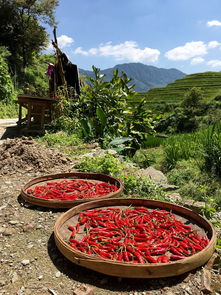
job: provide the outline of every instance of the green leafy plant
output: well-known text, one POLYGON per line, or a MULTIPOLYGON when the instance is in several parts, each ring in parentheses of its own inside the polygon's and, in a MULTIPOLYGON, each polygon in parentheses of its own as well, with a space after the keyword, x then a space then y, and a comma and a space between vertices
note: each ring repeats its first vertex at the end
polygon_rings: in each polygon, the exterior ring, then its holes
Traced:
POLYGON ((126 74, 124 72, 120 77, 117 70, 114 71, 111 81, 104 81, 105 75, 100 74, 100 69, 93 66, 94 78, 88 77, 89 84, 83 90, 78 103, 74 105, 73 112, 78 113, 83 131, 85 137, 91 138, 101 139, 108 134, 112 136, 117 136, 121 134, 124 118, 123 114, 127 105, 127 100, 133 93, 133 86, 128 86, 128 83, 132 80, 127 78, 126 74))
POLYGON ((204 197, 205 205, 206 206, 203 206, 200 210, 201 214, 207 218, 207 219, 211 219, 214 215, 216 212, 216 204, 217 206, 216 202, 214 202, 213 198, 212 198, 208 196, 206 197, 204 197))
POLYGON ((166 200, 166 197, 163 191, 158 187, 152 183, 152 182, 149 178, 138 176, 132 175, 128 175, 123 178, 124 190, 124 194, 128 195, 132 195, 133 197, 137 197, 155 199, 166 200))
POLYGON ((149 151, 140 149, 138 150, 137 150, 132 159, 138 166, 142 168, 146 168, 152 165, 156 160, 155 155, 149 153, 147 152, 149 151))
POLYGON ((142 99, 135 109, 128 106, 128 110, 124 112, 124 124, 122 127, 122 136, 115 138, 110 142, 110 146, 112 146, 118 151, 124 154, 129 156, 133 156, 136 152, 138 150, 143 146, 146 139, 147 135, 154 133, 154 127, 155 123, 158 118, 154 116, 151 112, 146 109, 146 101, 142 99))
POLYGON ((107 152, 106 152, 104 156, 84 157, 80 163, 76 164, 76 168, 77 168, 84 172, 95 172, 102 173, 113 176, 119 176, 119 175, 122 170, 124 166, 121 162, 119 158, 116 158, 112 155, 107 152))

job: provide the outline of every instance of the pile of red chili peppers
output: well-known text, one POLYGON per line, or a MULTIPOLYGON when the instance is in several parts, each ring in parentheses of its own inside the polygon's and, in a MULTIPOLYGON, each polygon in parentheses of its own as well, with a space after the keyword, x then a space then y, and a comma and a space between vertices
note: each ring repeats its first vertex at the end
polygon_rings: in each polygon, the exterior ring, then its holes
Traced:
POLYGON ((78 179, 69 179, 65 180, 58 181, 48 182, 44 185, 36 186, 32 189, 27 189, 27 193, 35 197, 45 199, 52 200, 63 200, 61 201, 70 200, 84 199, 91 198, 95 198, 103 196, 116 191, 119 189, 115 185, 104 182, 94 182, 86 180, 78 179))
POLYGON ((190 226, 185 224, 179 220, 170 212, 163 210, 150 210, 144 207, 129 207, 122 210, 118 208, 108 208, 102 209, 98 208, 85 211, 79 214, 78 223, 74 226, 67 227, 72 232, 69 241, 71 247, 84 253, 91 255, 96 255, 106 259, 124 262, 139 263, 165 263, 185 258, 194 254, 202 250, 208 245, 209 241, 207 237, 201 236, 190 226))

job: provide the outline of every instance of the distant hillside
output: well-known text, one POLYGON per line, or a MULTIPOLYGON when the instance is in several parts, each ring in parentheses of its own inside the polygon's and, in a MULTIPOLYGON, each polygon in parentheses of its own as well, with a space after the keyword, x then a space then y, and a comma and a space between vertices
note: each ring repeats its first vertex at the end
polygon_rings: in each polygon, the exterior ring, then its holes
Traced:
POLYGON ((167 85, 167 87, 150 89, 149 91, 139 96, 144 98, 144 96, 148 97, 148 102, 155 104, 167 103, 167 104, 174 103, 178 103, 182 101, 184 97, 185 92, 193 87, 197 87, 201 89, 207 101, 211 100, 217 96, 221 94, 221 72, 207 72, 203 73, 198 73, 185 76, 185 77, 167 85))
MULTIPOLYGON (((177 79, 183 78, 185 75, 184 73, 176 69, 169 69, 159 68, 152 66, 147 65, 140 63, 128 63, 122 64, 117 65, 112 68, 104 69, 106 70, 101 70, 101 73, 106 75, 105 80, 108 81, 112 78, 112 74, 115 69, 118 69, 120 75, 122 71, 126 73, 128 77, 133 79, 132 84, 136 84, 135 91, 140 92, 145 92, 151 88, 164 86, 172 82, 177 79)), ((93 77, 93 72, 79 69, 80 74, 91 77, 93 77)))

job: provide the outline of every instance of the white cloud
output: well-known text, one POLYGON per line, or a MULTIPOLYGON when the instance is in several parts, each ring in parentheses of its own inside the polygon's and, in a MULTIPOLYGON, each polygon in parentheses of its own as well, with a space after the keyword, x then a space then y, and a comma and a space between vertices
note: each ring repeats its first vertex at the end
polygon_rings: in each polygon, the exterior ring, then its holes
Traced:
POLYGON ((176 60, 174 61, 183 60, 187 60, 192 58, 197 57, 203 56, 207 54, 209 49, 212 49, 217 47, 221 45, 219 42, 214 40, 207 43, 200 41, 187 42, 184 46, 180 46, 170 50, 165 53, 165 56, 170 60, 176 60))
POLYGON ((211 60, 207 62, 207 66, 208 65, 212 67, 221 67, 221 60, 211 60))
POLYGON ((201 57, 196 57, 191 60, 191 64, 194 65, 204 62, 204 59, 201 57))
POLYGON ((79 47, 74 50, 74 54, 79 54, 87 56, 92 55, 96 55, 98 52, 99 51, 95 48, 91 48, 90 50, 86 51, 81 48, 83 47, 79 47))
POLYGON ((215 48, 219 46, 220 45, 221 45, 221 43, 220 43, 217 41, 210 41, 208 44, 208 48, 215 48))
MULTIPOLYGON (((62 35, 57 38, 58 46, 61 49, 68 47, 70 47, 73 42, 74 44, 74 39, 66 35, 62 35)), ((53 45, 51 44, 50 44, 47 49, 47 50, 51 50, 53 49, 53 45)))
POLYGON ((187 60, 196 56, 199 56, 207 54, 207 45, 202 41, 197 41, 195 42, 187 42, 184 46, 180 46, 166 52, 165 56, 170 60, 187 60))
POLYGON ((66 47, 70 47, 70 46, 74 41, 74 39, 70 37, 69 37, 66 35, 62 35, 58 37, 57 40, 59 48, 61 48, 61 49, 66 47))
POLYGON ((207 26, 211 27, 214 26, 221 26, 221 21, 215 20, 211 20, 213 21, 208 21, 207 24, 207 26))
POLYGON ((111 42, 104 43, 106 44, 102 44, 97 48, 92 48, 87 51, 83 50, 80 46, 72 53, 77 54, 81 54, 87 56, 95 55, 102 56, 112 56, 117 60, 126 60, 124 59, 134 62, 157 62, 160 54, 160 52, 158 49, 154 49, 146 47, 147 48, 141 49, 139 48, 137 42, 133 41, 124 41, 126 42, 122 43, 114 45, 113 46, 111 42))

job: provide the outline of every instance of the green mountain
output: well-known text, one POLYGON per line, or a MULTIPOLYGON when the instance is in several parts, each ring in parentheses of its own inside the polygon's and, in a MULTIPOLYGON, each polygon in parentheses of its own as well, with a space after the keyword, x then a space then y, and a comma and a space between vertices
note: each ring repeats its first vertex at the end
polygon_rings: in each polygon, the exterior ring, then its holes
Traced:
MULTIPOLYGON (((105 80, 107 81, 111 80, 113 71, 116 69, 118 69, 120 75, 122 71, 126 73, 128 77, 134 80, 130 83, 136 85, 134 89, 138 92, 145 92, 151 88, 164 86, 172 82, 177 79, 179 79, 185 76, 184 73, 176 69, 169 69, 159 68, 152 66, 147 65, 140 63, 128 63, 122 64, 117 65, 112 68, 109 68, 101 71, 102 74, 105 74, 105 80)), ((79 69, 80 74, 91 77, 94 77, 93 72, 79 69)))
POLYGON ((164 103, 171 104, 176 104, 182 101, 184 97, 185 92, 193 87, 197 87, 200 88, 206 100, 209 101, 213 99, 218 96, 221 96, 221 72, 207 72, 203 73, 199 73, 187 75, 184 78, 176 80, 176 81, 167 85, 166 87, 150 89, 149 91, 140 95, 138 94, 137 98, 146 96, 149 102, 153 104, 160 104, 164 103))

